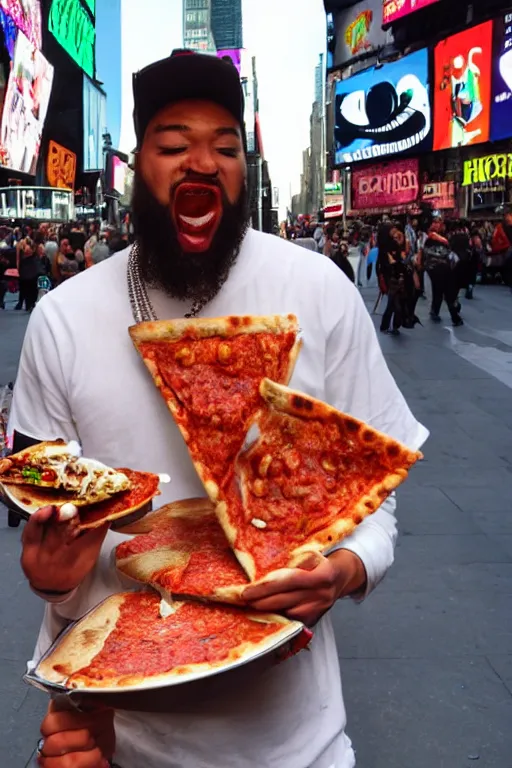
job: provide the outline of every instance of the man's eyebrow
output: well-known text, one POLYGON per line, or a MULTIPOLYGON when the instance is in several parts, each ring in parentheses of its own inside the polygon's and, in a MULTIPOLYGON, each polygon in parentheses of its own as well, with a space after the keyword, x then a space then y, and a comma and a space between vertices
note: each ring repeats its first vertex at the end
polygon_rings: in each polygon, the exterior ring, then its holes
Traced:
POLYGON ((175 132, 186 132, 191 130, 190 127, 182 124, 157 124, 154 129, 154 133, 175 132))
POLYGON ((217 136, 223 136, 227 135, 234 136, 240 139, 241 137, 239 129, 232 127, 221 127, 217 129, 216 128, 215 132, 217 136))

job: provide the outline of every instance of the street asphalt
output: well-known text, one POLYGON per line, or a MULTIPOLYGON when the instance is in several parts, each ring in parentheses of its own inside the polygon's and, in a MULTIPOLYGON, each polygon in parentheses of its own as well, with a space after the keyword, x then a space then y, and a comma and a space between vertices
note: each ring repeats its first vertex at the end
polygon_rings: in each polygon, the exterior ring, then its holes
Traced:
MULTIPOLYGON (((333 608, 348 716, 348 731, 356 747, 359 768, 512 768, 512 295, 501 286, 476 287, 474 302, 463 302, 464 327, 453 330, 446 321, 437 326, 428 323, 428 304, 422 301, 418 311, 425 326, 403 332, 400 338, 380 337, 389 366, 416 415, 431 431, 423 462, 414 469, 398 497, 399 540, 395 564, 378 590, 361 606, 347 600, 333 608)), ((20 529, 8 529, 5 515, 0 517, 0 606, 1 626, 0 665, 0 765, 4 768, 24 768, 31 759, 46 701, 45 696, 21 683, 25 661, 31 656, 42 613, 42 603, 29 592, 19 565, 20 529)), ((13 312, 11 300, 8 311, 0 312, 0 385, 14 379, 27 315, 13 312)), ((375 287, 362 289, 370 309, 375 302, 375 287)))

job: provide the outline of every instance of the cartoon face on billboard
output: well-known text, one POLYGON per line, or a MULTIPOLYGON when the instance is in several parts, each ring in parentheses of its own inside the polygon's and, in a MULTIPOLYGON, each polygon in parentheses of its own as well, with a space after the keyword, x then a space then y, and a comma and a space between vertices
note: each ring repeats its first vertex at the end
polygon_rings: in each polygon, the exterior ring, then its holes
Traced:
POLYGON ((441 41, 435 48, 434 127, 434 151, 484 142, 489 139, 490 115, 492 28, 492 20, 441 41))
POLYGON ((335 142, 336 164, 347 164, 408 152, 417 152, 429 149, 431 145, 431 113, 429 99, 428 70, 428 51, 424 49, 377 69, 368 70, 344 81, 339 81, 336 86, 335 113, 335 142))

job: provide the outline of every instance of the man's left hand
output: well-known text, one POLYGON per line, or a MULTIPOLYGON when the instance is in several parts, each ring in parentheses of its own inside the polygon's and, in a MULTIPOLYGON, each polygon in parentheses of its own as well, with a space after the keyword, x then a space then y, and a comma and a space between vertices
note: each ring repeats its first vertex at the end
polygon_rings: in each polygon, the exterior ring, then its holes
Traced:
POLYGON ((252 609, 266 612, 283 613, 291 619, 298 620, 309 626, 313 626, 332 605, 340 598, 361 590, 366 582, 366 571, 360 558, 349 550, 341 549, 326 557, 319 556, 319 563, 313 570, 287 569, 278 577, 247 588, 242 595, 252 609))

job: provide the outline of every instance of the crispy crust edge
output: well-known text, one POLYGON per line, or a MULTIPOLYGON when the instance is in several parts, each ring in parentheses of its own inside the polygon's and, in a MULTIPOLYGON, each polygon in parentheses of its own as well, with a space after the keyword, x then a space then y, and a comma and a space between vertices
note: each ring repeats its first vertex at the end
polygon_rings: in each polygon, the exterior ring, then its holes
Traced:
POLYGON ((141 342, 152 341, 176 341, 186 338, 206 338, 215 336, 230 337, 242 334, 265 332, 275 333, 292 332, 298 332, 298 322, 295 315, 290 315, 246 316, 229 316, 213 318, 182 318, 171 320, 152 321, 140 323, 129 328, 130 335, 136 346, 141 342))
POLYGON ((307 419, 330 420, 334 418, 341 423, 349 421, 354 422, 362 429, 372 433, 374 437, 389 445, 397 445, 401 450, 400 461, 405 467, 410 467, 417 461, 423 458, 423 454, 419 451, 412 451, 407 446, 355 417, 341 412, 325 403, 310 396, 274 382, 266 378, 260 384, 260 394, 268 405, 275 410, 298 418, 307 419))
POLYGON ((121 533, 136 535, 149 533, 170 517, 181 517, 200 516, 210 512, 214 512, 214 506, 208 498, 204 497, 198 497, 181 500, 176 500, 148 513, 147 515, 130 525, 124 526, 121 533))
POLYGON ((68 678, 73 672, 90 664, 92 660, 102 649, 107 639, 115 627, 120 615, 120 609, 127 595, 122 593, 110 596, 77 623, 36 667, 36 673, 49 682, 58 684, 65 685, 68 678), (55 666, 63 667, 71 665, 75 668, 68 673, 55 670, 55 666))

